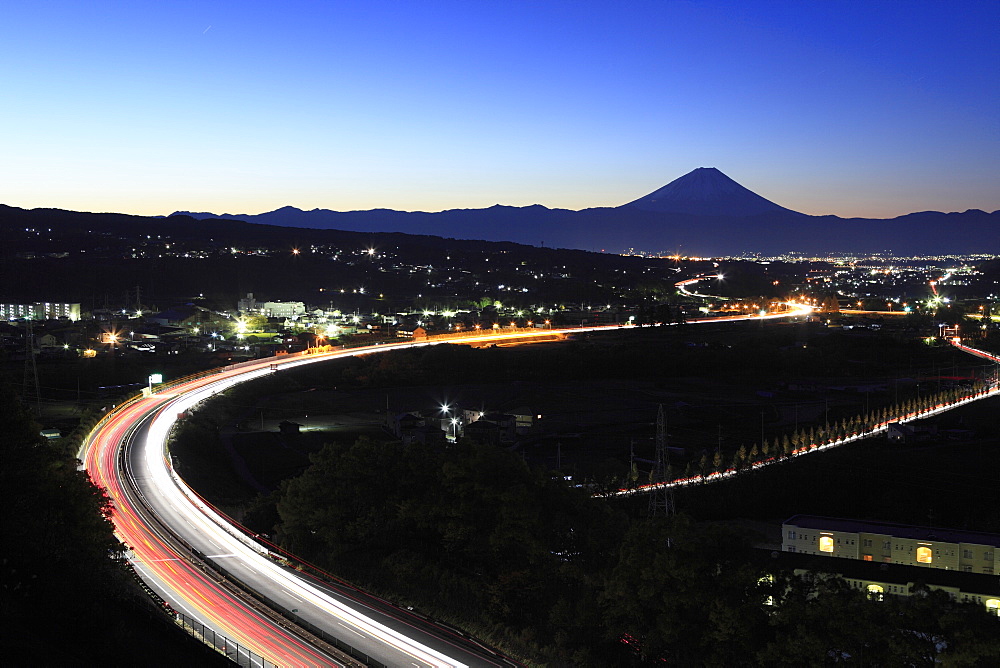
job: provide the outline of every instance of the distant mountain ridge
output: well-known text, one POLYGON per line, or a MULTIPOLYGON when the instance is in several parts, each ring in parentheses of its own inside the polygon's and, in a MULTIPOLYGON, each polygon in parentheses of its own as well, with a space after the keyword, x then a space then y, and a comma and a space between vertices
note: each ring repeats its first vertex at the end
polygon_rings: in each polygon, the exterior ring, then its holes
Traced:
POLYGON ((1000 210, 989 213, 974 208, 961 213, 919 212, 890 219, 841 218, 834 216, 812 216, 789 210, 743 187, 716 168, 698 168, 647 195, 620 206, 579 210, 551 209, 538 204, 524 207, 497 205, 482 209, 457 209, 438 212, 405 212, 386 209, 341 212, 324 209, 306 211, 290 206, 255 215, 179 211, 174 213, 199 219, 222 218, 277 226, 369 232, 396 232, 493 241, 507 241, 532 245, 620 252, 630 248, 652 252, 677 251, 690 255, 778 254, 788 252, 811 254, 892 252, 907 255, 1000 253, 1000 210))

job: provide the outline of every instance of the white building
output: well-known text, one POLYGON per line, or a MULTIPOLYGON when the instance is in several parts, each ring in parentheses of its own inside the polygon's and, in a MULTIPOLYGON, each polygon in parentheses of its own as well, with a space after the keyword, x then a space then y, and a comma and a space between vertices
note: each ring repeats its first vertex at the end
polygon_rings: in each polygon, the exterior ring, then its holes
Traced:
POLYGON ((265 302, 260 305, 260 312, 267 317, 272 318, 296 318, 305 314, 306 308, 304 302, 265 302))
POLYGON ((75 321, 80 320, 80 303, 39 302, 31 304, 20 304, 0 303, 0 318, 5 320, 18 319, 44 320, 66 318, 75 321))
POLYGON ((238 301, 238 310, 242 313, 258 313, 270 318, 296 318, 306 313, 306 308, 304 302, 258 302, 254 297, 253 293, 247 293, 246 298, 238 301))

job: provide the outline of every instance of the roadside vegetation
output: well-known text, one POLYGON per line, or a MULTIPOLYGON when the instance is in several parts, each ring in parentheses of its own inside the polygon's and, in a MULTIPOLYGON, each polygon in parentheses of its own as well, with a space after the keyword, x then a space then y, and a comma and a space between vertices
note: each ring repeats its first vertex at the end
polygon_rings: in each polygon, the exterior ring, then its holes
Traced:
POLYGON ((138 665, 225 665, 225 660, 179 631, 137 586, 121 560, 121 546, 113 536, 108 499, 77 466, 73 439, 65 439, 62 448, 39 437, 39 427, 5 383, 0 383, 0 490, 3 513, 3 557, 0 561, 0 651, 10 665, 53 666, 138 665))

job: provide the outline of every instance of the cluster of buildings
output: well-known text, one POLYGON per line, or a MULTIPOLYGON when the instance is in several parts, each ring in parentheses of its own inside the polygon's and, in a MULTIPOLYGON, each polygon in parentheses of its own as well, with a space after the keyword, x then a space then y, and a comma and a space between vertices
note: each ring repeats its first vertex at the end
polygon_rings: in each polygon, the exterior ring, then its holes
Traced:
POLYGON ((903 313, 935 309, 947 304, 962 301, 973 311, 987 304, 983 295, 970 288, 981 274, 973 260, 960 261, 955 259, 948 261, 926 259, 893 262, 854 261, 836 264, 824 269, 813 269, 806 277, 806 283, 814 289, 840 293, 843 298, 840 304, 841 310, 867 310, 903 313))

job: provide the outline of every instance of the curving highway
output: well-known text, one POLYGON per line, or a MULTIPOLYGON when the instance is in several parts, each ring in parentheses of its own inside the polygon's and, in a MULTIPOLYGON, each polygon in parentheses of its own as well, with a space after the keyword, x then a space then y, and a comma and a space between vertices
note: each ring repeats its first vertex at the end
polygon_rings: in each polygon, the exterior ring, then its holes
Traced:
MULTIPOLYGON (((401 348, 448 343, 490 342, 621 328, 611 325, 581 328, 524 330, 507 333, 474 334, 440 340, 394 343, 362 348, 286 356, 240 364, 206 377, 189 380, 116 407, 90 434, 81 457, 92 479, 106 491, 113 505, 112 518, 118 538, 128 547, 128 557, 143 580, 173 607, 239 646, 240 665, 337 666, 376 664, 417 667, 508 666, 514 663, 453 630, 436 626, 413 614, 357 592, 344 591, 311 579, 288 566, 200 499, 174 472, 165 450, 168 433, 181 414, 207 398, 235 385, 292 367, 346 356, 378 353, 401 348), (335 648, 336 644, 348 644, 360 662, 335 648)), ((736 316, 690 320, 690 324, 808 315, 812 308, 794 303, 790 312, 760 316, 736 316)))

